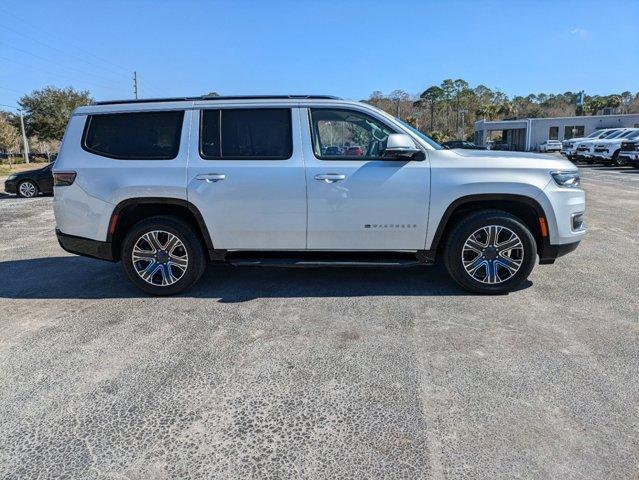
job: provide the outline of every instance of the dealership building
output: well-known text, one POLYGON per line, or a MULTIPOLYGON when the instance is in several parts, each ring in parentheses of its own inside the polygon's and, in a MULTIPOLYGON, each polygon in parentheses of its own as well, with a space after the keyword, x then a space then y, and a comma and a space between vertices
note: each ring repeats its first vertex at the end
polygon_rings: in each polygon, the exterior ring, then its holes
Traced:
POLYGON ((541 143, 548 139, 561 140, 585 136, 598 129, 620 127, 639 127, 639 114, 625 114, 623 115, 607 115, 543 118, 528 118, 512 120, 494 121, 481 120, 475 123, 475 129, 474 140, 477 145, 486 146, 486 142, 491 139, 491 132, 493 138, 501 133, 502 142, 508 144, 509 150, 522 151, 529 151, 536 150, 541 143))

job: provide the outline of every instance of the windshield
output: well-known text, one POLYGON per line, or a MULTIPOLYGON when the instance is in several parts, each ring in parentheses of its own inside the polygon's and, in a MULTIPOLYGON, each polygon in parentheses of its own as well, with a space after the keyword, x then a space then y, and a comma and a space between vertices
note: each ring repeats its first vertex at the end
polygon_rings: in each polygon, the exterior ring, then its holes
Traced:
POLYGON ((426 135, 409 124, 395 117, 394 119, 402 125, 427 143, 435 149, 439 150, 443 149, 443 147, 426 135))
POLYGON ((601 137, 602 139, 607 138, 613 138, 617 137, 620 133, 623 133, 619 130, 613 130, 609 132, 601 137))
POLYGON ((632 130, 629 130, 618 136, 618 138, 627 138, 631 136, 636 132, 632 130))
POLYGON ((639 138, 639 130, 635 131, 633 131, 632 134, 626 138, 633 139, 639 138))
POLYGON ((607 132, 598 130, 597 130, 593 132, 586 137, 584 138, 598 138, 602 136, 605 136, 607 132))

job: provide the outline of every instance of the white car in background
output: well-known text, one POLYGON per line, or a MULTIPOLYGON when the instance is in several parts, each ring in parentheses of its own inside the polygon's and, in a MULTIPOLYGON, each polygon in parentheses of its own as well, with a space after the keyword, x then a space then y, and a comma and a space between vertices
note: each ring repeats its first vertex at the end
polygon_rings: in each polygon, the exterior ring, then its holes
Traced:
POLYGON ((593 152, 594 160, 604 164, 610 165, 614 164, 621 166, 625 164, 625 157, 620 157, 621 145, 626 140, 635 140, 639 138, 639 128, 629 129, 614 138, 608 139, 601 139, 594 143, 593 152))
POLYGON ((585 137, 577 137, 569 139, 563 140, 562 145, 561 154, 572 160, 576 152, 577 147, 581 142, 591 140, 602 138, 606 136, 611 134, 612 130, 613 131, 619 130, 615 128, 605 129, 595 130, 585 137))
POLYGON ((547 140, 540 144, 538 148, 540 152, 557 152, 561 151, 562 147, 561 141, 557 140, 547 140))
POLYGON ((625 133, 629 129, 625 128, 620 128, 618 129, 612 129, 599 138, 580 142, 576 145, 575 151, 573 158, 578 161, 583 161, 587 163, 593 163, 595 159, 594 156, 594 149, 596 144, 600 144, 605 139, 614 139, 625 133))

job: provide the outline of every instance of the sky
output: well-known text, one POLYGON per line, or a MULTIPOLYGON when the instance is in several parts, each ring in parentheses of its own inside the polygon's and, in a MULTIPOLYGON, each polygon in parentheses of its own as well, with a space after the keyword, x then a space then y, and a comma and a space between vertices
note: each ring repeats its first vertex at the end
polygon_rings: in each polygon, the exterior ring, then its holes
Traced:
POLYGON ((511 96, 585 90, 589 95, 639 91, 639 1, 466 1, 260 1, 141 1, 1 0, 0 5, 0 104, 14 106, 22 95, 48 85, 89 90, 96 100, 133 98, 133 71, 138 72, 140 97, 193 96, 215 91, 224 94, 328 94, 351 99, 366 99, 374 90, 388 93, 398 88, 415 95, 447 78, 463 78, 473 86, 483 84, 511 96))

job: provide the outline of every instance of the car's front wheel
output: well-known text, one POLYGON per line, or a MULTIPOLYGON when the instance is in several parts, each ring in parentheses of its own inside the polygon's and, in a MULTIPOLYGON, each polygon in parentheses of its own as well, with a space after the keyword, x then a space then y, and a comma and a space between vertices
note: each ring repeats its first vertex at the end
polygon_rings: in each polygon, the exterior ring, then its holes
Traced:
POLYGON ((617 166, 624 166, 627 164, 626 159, 624 156, 619 156, 620 151, 618 149, 613 155, 612 159, 612 163, 617 166))
POLYGON ((470 214, 458 222, 451 232, 445 245, 444 258, 445 265, 450 275, 460 286, 469 291, 484 294, 500 294, 514 290, 526 280, 533 268, 536 260, 536 242, 528 227, 518 218, 508 213, 497 210, 486 210, 470 214))
POLYGON ((39 190, 37 184, 30 180, 25 180, 19 183, 17 190, 18 197, 28 198, 32 198, 37 196, 39 190))
POLYGON ((131 227, 122 244, 121 257, 123 268, 130 281, 140 289, 152 295, 171 295, 183 292, 192 286, 200 278, 206 267, 206 257, 200 240, 191 226, 180 218, 166 216, 157 216, 142 221, 131 227))

